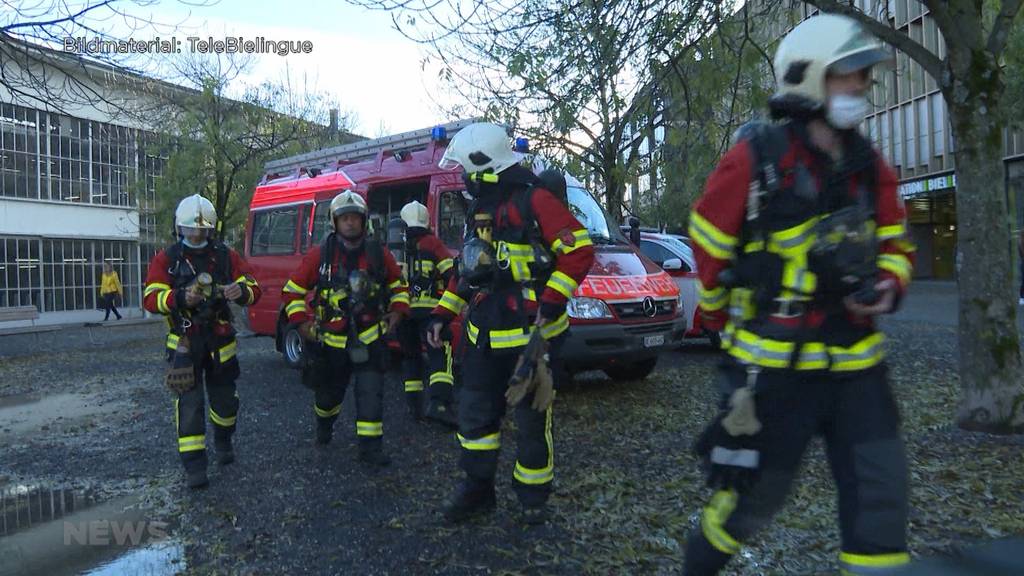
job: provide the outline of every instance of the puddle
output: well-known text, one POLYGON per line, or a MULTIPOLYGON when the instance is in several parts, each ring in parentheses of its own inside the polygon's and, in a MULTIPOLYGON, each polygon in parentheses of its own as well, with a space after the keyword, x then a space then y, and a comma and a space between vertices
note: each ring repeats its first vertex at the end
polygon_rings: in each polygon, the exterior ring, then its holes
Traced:
POLYGON ((0 398, 0 433, 17 434, 33 431, 83 418, 114 412, 122 407, 123 403, 114 401, 100 402, 93 395, 65 393, 45 396, 27 394, 10 396, 0 398))
POLYGON ((150 518, 139 506, 140 497, 136 494, 104 500, 91 493, 62 488, 51 488, 32 485, 13 485, 0 491, 0 513, 3 519, 0 527, 0 576, 48 574, 53 576, 135 574, 156 576, 173 575, 185 571, 184 544, 171 537, 171 519, 150 518))

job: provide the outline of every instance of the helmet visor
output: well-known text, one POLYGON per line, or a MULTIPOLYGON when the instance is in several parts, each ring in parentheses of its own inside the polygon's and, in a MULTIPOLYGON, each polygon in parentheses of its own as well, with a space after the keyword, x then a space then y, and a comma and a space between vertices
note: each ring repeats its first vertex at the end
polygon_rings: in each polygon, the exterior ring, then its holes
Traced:
POLYGON ((878 47, 848 55, 832 63, 828 67, 828 72, 836 74, 848 74, 867 69, 879 64, 893 64, 893 55, 889 49, 878 47))

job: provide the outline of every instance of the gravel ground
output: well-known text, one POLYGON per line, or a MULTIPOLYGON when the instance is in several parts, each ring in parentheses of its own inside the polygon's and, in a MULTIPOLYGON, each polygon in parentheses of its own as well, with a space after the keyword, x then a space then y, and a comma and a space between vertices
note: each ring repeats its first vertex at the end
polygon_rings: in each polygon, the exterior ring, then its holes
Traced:
MULTIPOLYGON (((688 446, 712 412, 715 353, 700 343, 664 355, 655 374, 643 382, 615 383, 596 373, 577 378, 577 384, 560 393, 555 411, 557 476, 553 523, 529 529, 517 522, 517 506, 511 490, 512 450, 503 450, 499 473, 499 509, 493 516, 456 527, 445 525, 437 511, 457 480, 457 444, 451 435, 408 419, 398 377, 389 378, 386 394, 385 444, 395 463, 379 473, 356 463, 353 404, 347 397, 332 445, 314 449, 312 395, 285 366, 267 337, 239 341, 243 373, 238 388, 242 404, 236 441, 237 463, 223 469, 211 463, 211 487, 198 493, 186 490, 176 453, 170 395, 162 386, 161 325, 147 324, 107 331, 102 346, 79 337, 73 350, 52 354, 50 344, 0 358, 0 400, 22 394, 88 398, 88 408, 37 425, 0 422, 0 485, 35 482, 87 490, 107 497, 141 493, 152 517, 172 523, 184 545, 190 574, 575 574, 678 574, 686 533, 708 493, 688 446)), ((892 380, 902 407, 912 475, 911 547, 914 554, 942 553, 961 543, 1024 532, 1020 503, 1021 439, 963 433, 952 426, 957 389, 954 327, 902 321, 890 323, 892 380)), ((816 574, 833 572, 837 550, 834 492, 820 445, 813 445, 789 505, 771 528, 733 564, 734 574, 816 574)))

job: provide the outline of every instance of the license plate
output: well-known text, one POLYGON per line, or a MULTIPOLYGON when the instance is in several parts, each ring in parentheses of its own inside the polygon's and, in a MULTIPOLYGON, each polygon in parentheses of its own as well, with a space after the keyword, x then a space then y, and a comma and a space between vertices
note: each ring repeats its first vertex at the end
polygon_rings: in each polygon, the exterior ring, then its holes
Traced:
POLYGON ((660 346, 664 344, 665 338, 666 337, 662 334, 658 335, 646 336, 644 338, 644 347, 651 347, 660 346))

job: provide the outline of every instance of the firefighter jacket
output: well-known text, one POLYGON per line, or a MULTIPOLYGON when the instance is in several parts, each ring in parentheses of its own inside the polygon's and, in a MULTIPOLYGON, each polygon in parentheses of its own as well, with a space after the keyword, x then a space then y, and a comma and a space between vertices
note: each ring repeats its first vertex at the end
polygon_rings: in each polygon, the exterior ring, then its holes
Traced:
POLYGON ((320 340, 327 346, 342 349, 346 348, 349 338, 357 338, 365 345, 373 343, 386 333, 387 327, 381 318, 386 310, 406 314, 409 309, 408 286, 393 255, 375 239, 366 238, 356 250, 347 250, 332 232, 320 246, 314 247, 307 253, 282 290, 283 304, 290 324, 314 320, 318 323, 320 340), (356 296, 349 282, 349 276, 356 271, 362 271, 373 281, 369 293, 364 296, 356 296))
POLYGON ((565 305, 591 267, 594 256, 593 244, 586 229, 559 200, 547 190, 539 187, 530 187, 509 192, 497 192, 497 200, 471 208, 469 222, 486 224, 473 227, 470 233, 493 244, 499 277, 489 286, 475 289, 453 275, 433 315, 449 320, 468 308, 465 335, 471 345, 496 349, 518 348, 526 345, 534 328, 530 319, 540 307, 558 311, 541 329, 543 337, 550 339, 565 332, 570 327, 565 305), (550 260, 549 265, 541 265, 544 259, 550 260))
POLYGON ((410 307, 414 315, 427 315, 436 307, 452 274, 454 262, 448 249, 438 237, 424 229, 411 228, 407 234, 410 238, 407 256, 408 261, 407 272, 410 294, 410 307))
POLYGON ((179 242, 157 253, 149 264, 144 293, 143 305, 147 311, 167 316, 169 328, 166 345, 170 354, 176 349, 180 335, 187 333, 191 336, 212 333, 213 340, 209 345, 211 357, 221 366, 235 361, 236 344, 230 310, 223 299, 211 298, 193 310, 186 307, 185 295, 199 274, 205 272, 211 274, 215 287, 237 282, 243 290, 236 303, 241 306, 250 306, 259 300, 261 292, 248 263, 234 250, 219 242, 211 240, 206 247, 199 249, 188 248, 179 242))
POLYGON ((830 161, 820 152, 815 152, 792 124, 781 128, 775 169, 779 192, 770 197, 755 196, 764 173, 763 154, 750 138, 741 140, 727 152, 707 181, 706 189, 691 213, 689 231, 694 244, 699 280, 699 303, 708 329, 722 330, 722 349, 741 362, 769 368, 789 368, 840 372, 866 369, 880 363, 884 356, 882 334, 875 330, 873 319, 854 316, 843 307, 841 299, 821 297, 824 281, 809 263, 826 232, 821 224, 832 214, 858 201, 872 209, 864 227, 871 242, 866 259, 876 271, 874 280, 891 279, 898 285, 897 302, 911 280, 914 247, 907 239, 906 210, 897 192, 897 176, 884 160, 864 141, 863 170, 829 181, 830 161), (757 257, 756 274, 768 274, 775 288, 764 299, 746 282, 730 288, 721 285, 721 271, 739 267, 757 257), (830 192, 834 197, 829 203, 815 200, 830 192), (754 233, 752 222, 756 222, 761 233, 754 233))

